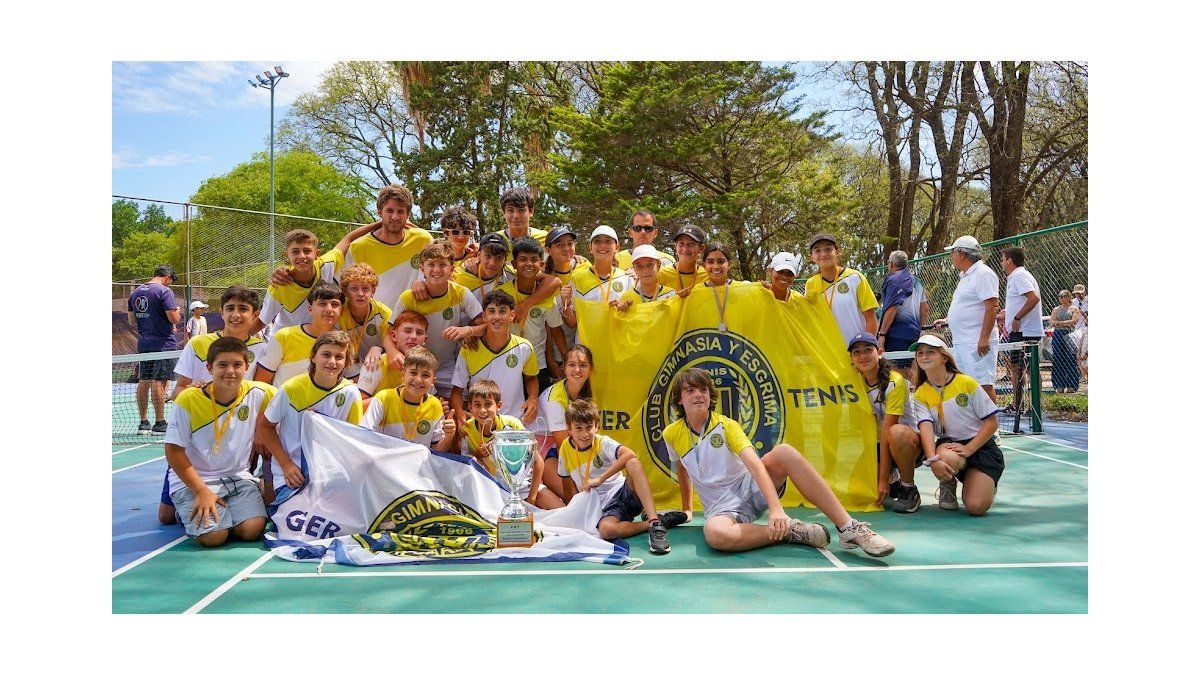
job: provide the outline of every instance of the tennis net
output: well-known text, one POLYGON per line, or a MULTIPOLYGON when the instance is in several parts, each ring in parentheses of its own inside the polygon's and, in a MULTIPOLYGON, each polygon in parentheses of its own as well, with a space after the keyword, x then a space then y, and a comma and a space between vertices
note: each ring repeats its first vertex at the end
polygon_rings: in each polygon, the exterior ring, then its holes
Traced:
MULTIPOLYGON (((140 432, 138 427, 143 417, 139 411, 138 396, 139 379, 144 373, 146 377, 164 376, 169 378, 165 385, 164 395, 169 395, 175 386, 174 366, 180 351, 112 356, 112 442, 114 446, 161 442, 164 436, 162 432, 154 433, 152 428, 157 419, 153 399, 155 382, 149 382, 146 386, 146 408, 145 417, 151 428, 140 432)), ((166 420, 172 404, 165 403, 162 420, 166 420)))

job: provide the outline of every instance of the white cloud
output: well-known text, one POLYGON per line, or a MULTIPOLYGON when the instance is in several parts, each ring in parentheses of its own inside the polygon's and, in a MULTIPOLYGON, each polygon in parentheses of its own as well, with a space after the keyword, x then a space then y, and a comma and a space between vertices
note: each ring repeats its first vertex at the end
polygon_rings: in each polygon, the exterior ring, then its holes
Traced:
POLYGON ((174 151, 151 155, 142 155, 134 149, 126 147, 112 150, 112 170, 151 167, 166 167, 211 161, 213 157, 202 155, 193 155, 174 151))
POLYGON ((289 77, 276 86, 276 108, 290 104, 299 94, 316 86, 322 73, 333 64, 326 62, 114 62, 112 73, 112 96, 114 113, 172 113, 192 116, 201 115, 207 109, 263 106, 268 92, 251 87, 247 81, 263 71, 270 70, 277 64, 283 66, 289 77))

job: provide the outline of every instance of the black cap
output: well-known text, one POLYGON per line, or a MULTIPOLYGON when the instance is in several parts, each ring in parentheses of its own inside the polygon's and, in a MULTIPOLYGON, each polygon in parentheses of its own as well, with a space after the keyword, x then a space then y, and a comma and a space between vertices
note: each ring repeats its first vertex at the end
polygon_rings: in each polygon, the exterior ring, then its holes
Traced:
POLYGON ((577 237, 570 229, 564 226, 556 226, 551 229, 546 236, 545 243, 548 248, 551 245, 556 241, 564 236, 577 237))
POLYGON ((816 243, 823 241, 829 241, 836 247, 840 248, 840 245, 838 241, 833 235, 826 233, 817 233, 811 237, 808 241, 807 247, 810 251, 816 243))
POLYGON ((480 246, 481 248, 490 244, 497 244, 503 247, 507 250, 511 248, 508 240, 504 235, 494 232, 484 235, 480 241, 480 246))
POLYGON ((683 225, 677 229, 672 241, 676 240, 682 236, 687 236, 693 239, 697 242, 702 245, 706 243, 706 238, 703 233, 698 227, 691 225, 683 225))

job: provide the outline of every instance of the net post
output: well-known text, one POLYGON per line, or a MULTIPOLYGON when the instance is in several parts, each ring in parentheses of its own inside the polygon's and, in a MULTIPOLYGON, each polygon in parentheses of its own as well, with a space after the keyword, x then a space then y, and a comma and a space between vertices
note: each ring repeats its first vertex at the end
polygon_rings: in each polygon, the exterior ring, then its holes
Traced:
POLYGON ((1039 352, 1040 341, 1029 345, 1030 356, 1028 360, 1030 372, 1029 377, 1031 393, 1030 405, 1031 415, 1031 433, 1043 433, 1041 396, 1042 390, 1040 371, 1039 352))

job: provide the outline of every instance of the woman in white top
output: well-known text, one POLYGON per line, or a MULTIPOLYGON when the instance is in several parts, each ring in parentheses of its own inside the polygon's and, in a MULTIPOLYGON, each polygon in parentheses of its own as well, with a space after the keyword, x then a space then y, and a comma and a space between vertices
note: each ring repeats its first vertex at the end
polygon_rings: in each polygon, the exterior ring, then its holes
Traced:
POLYGON ((878 503, 882 504, 885 497, 894 498, 893 511, 897 513, 914 513, 920 505, 920 495, 915 483, 915 467, 920 465, 920 441, 908 383, 900 371, 894 370, 891 363, 884 358, 876 337, 869 333, 860 333, 852 337, 848 349, 853 365, 863 377, 866 387, 866 393, 879 426, 877 451, 878 457, 878 503))
POLYGON ((535 435, 544 457, 543 482, 550 490, 562 497, 563 487, 558 474, 558 448, 568 435, 565 413, 568 406, 575 400, 592 398, 590 379, 593 369, 593 356, 591 350, 583 344, 576 344, 566 351, 564 363, 565 379, 556 382, 544 391, 539 398, 537 418, 528 427, 535 435))

